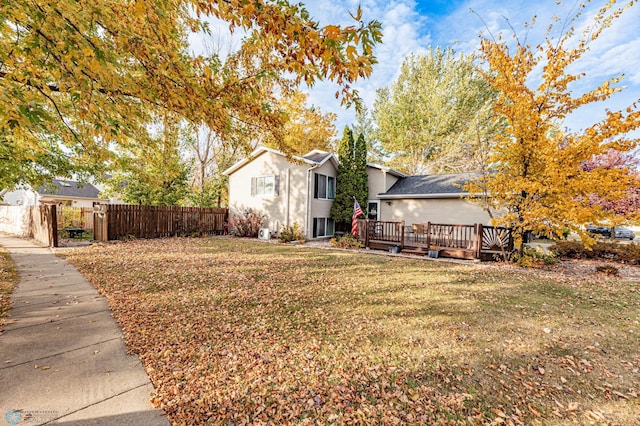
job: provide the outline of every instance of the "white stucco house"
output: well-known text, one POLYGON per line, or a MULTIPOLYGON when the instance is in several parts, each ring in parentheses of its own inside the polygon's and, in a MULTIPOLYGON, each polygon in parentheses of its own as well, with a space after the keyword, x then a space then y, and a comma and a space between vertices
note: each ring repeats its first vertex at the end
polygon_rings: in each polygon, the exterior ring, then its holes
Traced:
MULTIPOLYGON (((259 147, 247 157, 223 172, 229 179, 229 206, 231 215, 238 214, 250 209, 262 212, 268 217, 264 225, 275 235, 285 226, 291 226, 295 222, 301 226, 307 240, 334 236, 335 222, 329 215, 335 194, 338 160, 335 154, 317 150, 312 151, 300 157, 291 157, 271 148, 259 147)), ((368 163, 367 167, 369 198, 367 206, 361 206, 369 219, 388 221, 404 221, 408 225, 416 223, 473 224, 478 223, 489 224, 490 218, 482 208, 464 198, 466 194, 460 186, 473 176, 466 174, 409 176, 389 167, 368 163)))
POLYGON ((20 188, 5 193, 3 199, 3 204, 14 205, 31 205, 54 204, 75 207, 91 208, 96 204, 105 203, 109 201, 100 197, 100 190, 90 183, 81 183, 76 181, 63 179, 53 179, 51 184, 47 184, 34 189, 27 187, 20 188))
POLYGON ((328 237, 334 235, 334 223, 330 216, 330 210, 335 194, 335 187, 338 161, 334 154, 315 150, 301 157, 288 158, 285 154, 271 148, 259 147, 246 158, 223 172, 229 179, 229 206, 231 215, 236 215, 250 209, 266 213, 268 220, 264 225, 273 233, 277 233, 285 226, 292 226, 295 222, 302 227, 307 239, 328 237))

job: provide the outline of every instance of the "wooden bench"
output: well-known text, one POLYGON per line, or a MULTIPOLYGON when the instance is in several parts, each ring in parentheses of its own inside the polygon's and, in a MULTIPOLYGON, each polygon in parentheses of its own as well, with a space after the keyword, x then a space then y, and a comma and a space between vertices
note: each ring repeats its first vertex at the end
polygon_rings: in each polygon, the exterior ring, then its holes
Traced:
POLYGON ((82 228, 64 228, 64 229, 67 233, 69 237, 73 239, 77 238, 81 238, 83 234, 86 231, 82 228))

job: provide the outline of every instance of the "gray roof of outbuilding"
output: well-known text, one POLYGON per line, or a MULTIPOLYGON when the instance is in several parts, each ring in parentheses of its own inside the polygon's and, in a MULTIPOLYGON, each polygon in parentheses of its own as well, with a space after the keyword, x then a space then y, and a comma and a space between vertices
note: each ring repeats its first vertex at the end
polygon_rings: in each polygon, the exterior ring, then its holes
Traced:
POLYGON ((42 195, 50 195, 64 197, 98 199, 100 191, 96 187, 89 183, 80 183, 75 181, 54 179, 51 184, 40 186, 38 189, 38 193, 42 195))
POLYGON ((395 196, 418 196, 450 194, 454 195, 457 194, 462 195, 468 193, 462 189, 462 186, 471 180, 475 175, 472 173, 461 173, 457 174, 427 175, 408 176, 400 179, 385 193, 380 195, 395 196))

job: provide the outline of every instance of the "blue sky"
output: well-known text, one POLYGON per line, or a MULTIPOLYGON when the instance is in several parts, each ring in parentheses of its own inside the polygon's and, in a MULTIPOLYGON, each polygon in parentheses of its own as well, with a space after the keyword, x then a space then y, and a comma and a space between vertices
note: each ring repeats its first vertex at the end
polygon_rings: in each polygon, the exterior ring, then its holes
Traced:
MULTIPOLYGON (((554 0, 528 1, 482 0, 442 0, 424 1, 402 0, 346 0, 340 4, 323 0, 303 1, 310 13, 323 25, 331 23, 349 23, 348 11, 355 11, 361 3, 365 20, 376 19, 383 23, 384 42, 375 50, 379 63, 375 66, 372 78, 358 82, 356 86, 368 107, 372 108, 376 89, 391 84, 397 76, 400 65, 405 55, 424 53, 431 46, 450 46, 459 51, 472 52, 478 47, 478 32, 486 33, 489 28, 494 35, 501 33, 506 36, 511 35, 510 25, 524 36, 524 23, 529 22, 533 16, 537 16, 537 23, 527 35, 529 43, 534 45, 543 40, 544 33, 554 15, 564 19, 578 3, 573 1, 559 3, 554 0)), ((616 94, 609 102, 596 104, 581 109, 563 124, 573 130, 580 130, 604 117, 606 108, 613 110, 625 108, 640 98, 640 4, 636 4, 624 13, 622 17, 599 39, 591 45, 591 51, 576 65, 579 70, 588 74, 573 90, 580 91, 593 88, 607 78, 620 74, 626 74, 622 84, 627 87, 626 91, 616 94)), ((310 89, 310 100, 324 111, 332 111, 338 115, 337 125, 340 133, 344 125, 353 123, 355 115, 353 111, 342 108, 334 97, 336 87, 328 82, 323 82, 310 89)), ((581 24, 591 21, 590 17, 604 4, 604 0, 595 0, 588 7, 581 24)))

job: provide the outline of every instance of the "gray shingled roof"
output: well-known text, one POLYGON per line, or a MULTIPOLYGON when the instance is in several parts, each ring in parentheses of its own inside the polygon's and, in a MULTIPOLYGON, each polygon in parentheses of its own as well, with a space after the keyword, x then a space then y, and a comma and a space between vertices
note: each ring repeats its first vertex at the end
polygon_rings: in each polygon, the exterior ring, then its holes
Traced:
POLYGON ((51 184, 40 186, 37 191, 42 195, 52 195, 62 197, 84 198, 97 199, 100 192, 96 187, 89 183, 80 183, 75 181, 54 179, 51 184))
POLYGON ((461 187, 475 176, 471 173, 461 173, 459 174, 427 175, 410 176, 400 179, 385 193, 379 196, 423 196, 443 194, 466 194, 461 187))
POLYGON ((332 155, 331 153, 315 153, 311 155, 305 155, 303 158, 310 161, 317 163, 321 163, 326 159, 332 155))

